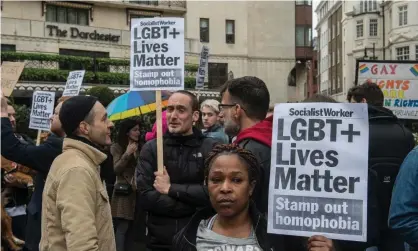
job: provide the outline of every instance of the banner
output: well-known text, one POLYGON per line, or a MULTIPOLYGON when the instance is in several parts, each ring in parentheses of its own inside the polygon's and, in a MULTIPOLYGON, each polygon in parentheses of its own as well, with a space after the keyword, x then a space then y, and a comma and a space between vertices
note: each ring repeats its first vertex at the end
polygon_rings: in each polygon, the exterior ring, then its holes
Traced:
POLYGON ((320 234, 332 239, 336 239, 356 241, 367 241, 367 199, 368 177, 368 144, 369 136, 367 104, 331 103, 284 103, 275 105, 274 114, 269 191, 268 229, 269 233, 309 237, 320 234))
POLYGON ((50 127, 50 119, 54 113, 55 93, 56 92, 36 91, 33 94, 32 106, 31 108, 29 128, 33 129, 49 131, 50 127))
POLYGON ((184 18, 177 18, 168 17, 164 18, 150 18, 132 19, 131 34, 130 90, 133 91, 158 90, 175 90, 184 89, 184 60, 185 56, 184 49, 184 18))
POLYGON ((76 96, 79 94, 80 90, 83 80, 85 72, 85 70, 81 70, 77 71, 74 71, 70 72, 67 78, 67 80, 64 92, 63 92, 62 96, 76 96))
POLYGON ((195 88, 198 89, 203 89, 204 87, 204 82, 206 74, 206 69, 208 62, 209 53, 209 49, 205 44, 202 48, 200 56, 200 61, 198 71, 196 74, 196 84, 195 88))
POLYGON ((1 86, 4 96, 9 97, 12 93, 14 89, 14 88, 17 83, 24 68, 25 64, 24 62, 3 62, 1 69, 1 86))
POLYGON ((367 81, 375 82, 382 90, 385 98, 384 102, 384 106, 392 111, 398 118, 407 119, 418 119, 418 62, 415 63, 398 61, 394 62, 394 61, 389 62, 381 61, 370 62, 366 61, 358 61, 357 70, 358 68, 357 77, 357 83, 362 84, 367 81))

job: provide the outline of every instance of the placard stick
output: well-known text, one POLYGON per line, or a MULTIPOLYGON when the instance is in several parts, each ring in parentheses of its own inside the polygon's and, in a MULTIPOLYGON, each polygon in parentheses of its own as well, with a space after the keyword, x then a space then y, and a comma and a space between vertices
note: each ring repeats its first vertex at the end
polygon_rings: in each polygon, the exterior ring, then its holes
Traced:
POLYGON ((42 130, 38 130, 37 138, 36 142, 36 146, 39 146, 40 144, 42 130))
POLYGON ((163 173, 163 145, 162 118, 162 107, 161 94, 161 90, 156 90, 156 115, 157 135, 157 158, 158 172, 163 173))

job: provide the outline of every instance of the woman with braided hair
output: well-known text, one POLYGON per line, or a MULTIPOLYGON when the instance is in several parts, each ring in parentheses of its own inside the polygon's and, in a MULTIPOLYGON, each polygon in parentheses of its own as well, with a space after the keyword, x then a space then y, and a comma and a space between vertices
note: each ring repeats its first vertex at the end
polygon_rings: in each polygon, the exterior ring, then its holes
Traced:
POLYGON ((333 241, 322 236, 313 236, 307 240, 302 237, 272 235, 267 233, 267 223, 264 217, 257 209, 251 198, 254 189, 260 176, 260 166, 255 156, 249 151, 234 145, 217 145, 211 152, 205 163, 205 182, 207 186, 212 208, 203 209, 195 214, 187 226, 176 235, 173 241, 173 250, 182 251, 236 250, 271 251, 334 251, 333 241))

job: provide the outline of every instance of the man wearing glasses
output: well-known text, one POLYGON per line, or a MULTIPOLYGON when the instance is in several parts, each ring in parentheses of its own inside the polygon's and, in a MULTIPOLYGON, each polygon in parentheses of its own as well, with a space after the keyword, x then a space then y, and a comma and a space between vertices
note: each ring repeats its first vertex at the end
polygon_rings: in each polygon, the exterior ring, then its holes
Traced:
POLYGON ((267 87, 263 81, 256 77, 247 76, 239 78, 228 80, 223 87, 221 91, 222 101, 219 105, 220 114, 224 119, 224 125, 225 131, 229 136, 236 137, 233 143, 252 152, 259 160, 262 166, 262 170, 260 186, 257 186, 254 195, 256 206, 263 213, 267 213, 271 154, 271 142, 272 134, 273 116, 266 118, 269 107, 270 97, 267 87))

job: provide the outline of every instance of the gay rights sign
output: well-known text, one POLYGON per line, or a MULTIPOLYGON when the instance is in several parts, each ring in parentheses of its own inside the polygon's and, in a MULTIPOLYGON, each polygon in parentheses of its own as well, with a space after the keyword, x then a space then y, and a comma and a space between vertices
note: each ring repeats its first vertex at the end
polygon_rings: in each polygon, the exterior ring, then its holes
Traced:
POLYGON ((366 241, 367 235, 367 193, 368 171, 368 113, 366 104, 304 103, 279 104, 275 106, 274 114, 269 192, 268 229, 269 233, 303 236, 309 236, 321 234, 333 239, 337 239, 357 241, 366 241))

